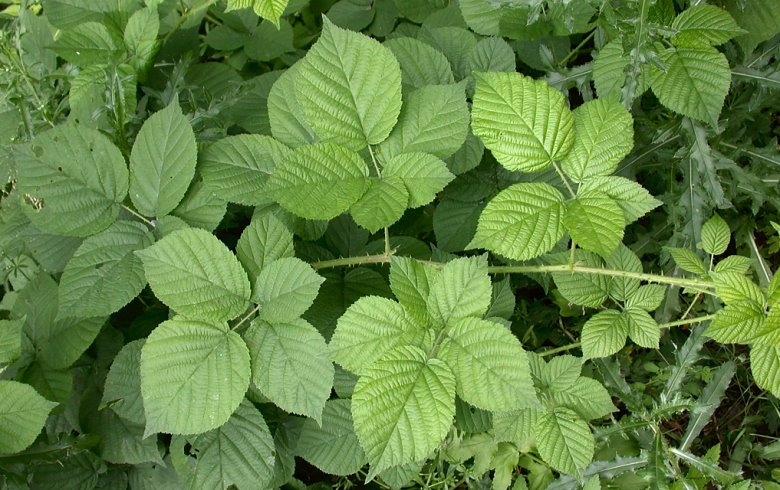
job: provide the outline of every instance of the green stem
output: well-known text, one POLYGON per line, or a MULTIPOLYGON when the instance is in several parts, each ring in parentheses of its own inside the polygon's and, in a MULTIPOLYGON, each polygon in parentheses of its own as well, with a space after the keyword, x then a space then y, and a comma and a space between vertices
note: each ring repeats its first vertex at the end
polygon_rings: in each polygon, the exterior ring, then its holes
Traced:
POLYGON ((573 189, 565 175, 560 168, 555 162, 553 162, 553 166, 564 184, 568 190, 572 198, 576 198, 576 194, 573 189))
POLYGON ((205 3, 183 13, 181 15, 174 26, 166 35, 163 40, 162 44, 166 44, 172 35, 186 22, 188 18, 196 14, 205 9, 210 8, 213 4, 217 3, 217 0, 209 0, 205 2, 205 3))
POLYGON ((390 262, 391 256, 386 254, 379 255, 370 255, 355 257, 349 257, 316 262, 309 264, 315 269, 323 269, 347 266, 378 264, 385 264, 390 262))
POLYGON ((377 177, 381 178, 381 172, 376 158, 371 147, 371 145, 367 145, 368 150, 371 158, 372 163, 377 174, 377 177))
POLYGON ((155 225, 149 220, 134 210, 130 207, 124 204, 121 204, 122 208, 135 217, 142 221, 148 226, 155 229, 155 225))
POLYGON ((246 322, 255 314, 260 310, 262 306, 261 304, 257 304, 255 308, 254 308, 245 316, 234 326, 233 325, 232 330, 236 330, 240 327, 246 322))
POLYGON ((589 41, 594 37, 596 31, 593 30, 572 50, 568 53, 566 57, 559 63, 559 67, 564 67, 579 51, 589 41))

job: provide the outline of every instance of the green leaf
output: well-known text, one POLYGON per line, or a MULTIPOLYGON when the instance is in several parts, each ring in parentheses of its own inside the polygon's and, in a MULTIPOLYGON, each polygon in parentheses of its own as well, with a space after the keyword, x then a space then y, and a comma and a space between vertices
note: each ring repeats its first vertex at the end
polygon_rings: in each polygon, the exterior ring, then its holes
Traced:
POLYGON ((568 408, 576 413, 586 421, 601 418, 617 410, 613 404, 611 396, 601 383, 593 379, 586 377, 577 377, 574 383, 562 390, 552 390, 550 394, 553 401, 556 406, 562 406, 568 408))
POLYGON ((437 359, 429 359, 425 352, 416 347, 404 346, 386 353, 383 358, 373 363, 359 380, 355 388, 352 401, 352 410, 356 433, 371 465, 369 478, 386 468, 423 459, 440 444, 450 429, 455 412, 455 397, 456 383, 452 372, 445 363, 437 359))
POLYGON ((694 406, 691 410, 690 420, 685 433, 679 445, 680 450, 685 451, 689 449, 694 441, 709 422, 717 408, 723 400, 727 390, 736 371, 736 367, 734 361, 728 361, 717 368, 711 375, 711 377, 702 391, 694 406))
POLYGON ((511 442, 517 445, 518 449, 530 451, 535 445, 535 430, 538 423, 538 417, 542 410, 532 408, 515 411, 496 413, 493 418, 493 428, 495 435, 497 441, 511 442))
POLYGON ((384 227, 388 227, 398 221, 403 215, 409 201, 409 193, 402 179, 395 176, 388 175, 378 179, 370 179, 367 192, 355 203, 351 207, 350 213, 357 224, 373 233, 384 227))
POLYGON ((630 296, 626 300, 625 306, 629 308, 633 307, 640 308, 648 312, 653 311, 660 307, 666 293, 666 285, 649 284, 641 286, 630 296))
POLYGON ((389 277, 391 290, 401 304, 411 312, 420 314, 424 316, 427 311, 427 302, 431 285, 439 271, 430 266, 410 258, 394 256, 391 259, 389 277))
POLYGON ((549 184, 539 183, 518 183, 510 186, 497 194, 487 205, 480 216, 476 234, 469 247, 482 247, 514 260, 526 260, 537 257, 551 250, 564 234, 564 206, 563 197, 560 192, 549 184))
POLYGON ((157 40, 160 27, 159 17, 156 9, 150 8, 143 8, 133 13, 130 17, 124 31, 124 42, 126 47, 134 57, 132 64, 139 72, 145 71, 150 65, 159 47, 157 40))
POLYGON ((107 64, 118 59, 123 51, 117 46, 122 41, 110 31, 107 26, 99 22, 84 22, 72 28, 63 31, 57 39, 53 48, 58 55, 67 61, 81 67, 98 64, 107 64))
POLYGON ((57 405, 40 396, 31 386, 14 381, 0 380, 0 454, 10 454, 19 452, 25 449, 33 443, 41 431, 50 411, 57 405))
POLYGON ((726 250, 731 239, 731 235, 728 225, 720 216, 716 214, 702 225, 701 232, 701 247, 707 254, 718 255, 723 254, 726 250))
MULTIPOLYGON (((219 198, 213 190, 204 185, 203 181, 199 180, 192 184, 182 200, 173 212, 173 216, 179 218, 192 227, 200 228, 210 232, 214 231, 223 219, 227 211, 227 203, 223 200, 219 198)), ((161 220, 157 220, 158 224, 161 220)))
POLYGON ((115 357, 112 363, 106 379, 101 403, 107 406, 122 418, 136 424, 145 424, 143 401, 141 394, 141 373, 140 369, 141 351, 146 339, 141 339, 126 344, 115 357))
POLYGON ((659 200, 655 199, 648 191, 638 183, 623 177, 613 176, 606 177, 593 177, 588 179, 581 184, 578 191, 578 195, 586 195, 592 192, 600 192, 609 196, 622 208, 627 225, 630 224, 662 204, 659 200))
POLYGON ((669 247, 665 249, 669 251, 677 266, 681 269, 688 272, 699 275, 703 275, 707 273, 707 270, 701 258, 696 253, 691 250, 684 248, 669 247))
POLYGON ((627 322, 622 321, 620 312, 610 309, 598 313, 592 316, 583 326, 581 337, 583 356, 587 359, 609 356, 618 352, 625 344, 629 330, 627 322))
POLYGON ((592 251, 604 257, 610 256, 621 242, 626 224, 623 212, 617 203, 607 195, 598 191, 585 192, 579 192, 577 198, 571 201, 567 202, 563 222, 573 241, 586 250, 592 251))
POLYGON ((557 407, 553 411, 540 414, 536 432, 537 445, 541 458, 553 468, 563 473, 575 475, 580 474, 581 470, 590 463, 593 457, 595 444, 594 439, 587 424, 572 410, 562 407, 557 407))
POLYGON ((301 316, 313 303, 324 280, 310 265, 295 257, 279 259, 265 265, 256 280, 252 297, 254 301, 262 305, 258 317, 269 322, 285 322, 293 320, 301 316))
MULTIPOLYGON (((605 258, 605 264, 607 268, 629 272, 642 273, 643 269, 641 261, 633 251, 621 243, 610 256, 605 258)), ((635 278, 619 277, 612 277, 609 286, 609 293, 611 297, 617 301, 625 301, 635 293, 640 287, 640 280, 635 278)))
POLYGON ((714 48, 701 45, 694 47, 668 48, 660 53, 659 60, 667 68, 663 71, 651 64, 651 88, 662 104, 668 108, 678 113, 717 127, 719 115, 731 83, 731 72, 726 57, 714 48))
POLYGON ((267 203, 269 198, 265 195, 266 184, 275 167, 290 154, 290 148, 268 136, 248 134, 226 137, 207 147, 200 156, 200 171, 207 186, 214 190, 223 200, 248 205, 257 205, 267 203))
POLYGON ((389 136, 380 146, 382 156, 386 161, 402 153, 419 152, 426 152, 442 159, 449 157, 464 143, 468 132, 469 114, 463 84, 451 84, 449 85, 429 85, 414 91, 407 95, 397 124, 389 136))
POLYGON ((426 329, 404 306, 391 300, 374 296, 365 296, 354 302, 339 319, 334 333, 329 345, 329 351, 332 359, 346 369, 358 374, 362 374, 388 351, 399 345, 415 345, 426 329))
POLYGON ((351 401, 344 399, 335 399, 326 402, 322 417, 322 425, 318 425, 312 420, 306 420, 303 424, 296 448, 296 454, 325 473, 342 476, 350 475, 357 472, 368 461, 355 433, 351 411, 351 401))
POLYGON ((758 305, 763 306, 765 302, 764 295, 758 286, 745 276, 741 274, 732 272, 723 272, 717 273, 713 272, 710 275, 715 285, 717 295, 724 303, 729 304, 746 301, 753 302, 758 305))
POLYGON ((267 191, 281 206, 299 216, 309 219, 329 220, 344 212, 364 195, 369 186, 368 168, 365 162, 357 153, 342 146, 327 143, 299 147, 277 166, 267 185, 267 191))
POLYGON ((297 98, 308 122, 322 141, 341 144, 353 150, 360 150, 366 146, 379 144, 386 139, 397 122, 401 106, 401 73, 399 65, 392 53, 375 40, 361 34, 341 29, 324 17, 322 34, 318 40, 307 53, 297 74, 296 87, 297 98))
MULTIPOLYGON (((583 274, 568 272, 550 274, 563 297, 570 302, 577 305, 596 307, 600 306, 608 297, 610 289, 610 279, 605 276, 593 274, 583 274)), ((601 261, 595 254, 582 250, 576 250, 575 261, 589 267, 602 267, 601 261)), ((556 256, 554 263, 565 264, 569 259, 569 254, 556 256)))
POLYGON ((54 234, 72 236, 88 236, 103 230, 116 220, 123 200, 128 193, 128 171, 122 154, 107 138, 97 131, 74 125, 61 125, 37 136, 17 157, 18 191, 20 195, 28 196, 22 209, 37 228, 54 234))
POLYGON ((672 37, 672 42, 679 46, 699 45, 705 43, 713 46, 722 44, 736 36, 748 32, 738 26, 733 17, 724 9, 711 5, 702 4, 692 6, 681 13, 675 18, 671 26, 677 33, 672 37))
POLYGON ((515 60, 516 56, 511 46, 503 39, 499 37, 488 37, 490 38, 481 39, 472 50, 468 59, 468 67, 471 72, 516 72, 516 66, 515 60))
POLYGON ((17 320, 0 320, 0 364, 12 364, 21 354, 23 321, 17 320))
POLYGON ((384 44, 393 54, 398 61, 401 69, 403 83, 415 89, 419 89, 427 86, 452 84, 455 82, 450 64, 446 57, 439 51, 426 43, 410 37, 401 37, 387 40, 384 44))
POLYGON ((178 313, 190 317, 223 321, 232 319, 242 313, 249 307, 250 285, 245 272, 238 261, 225 245, 212 234, 202 230, 190 228, 173 232, 147 249, 135 253, 142 258, 146 277, 155 295, 169 307, 178 313))
POLYGON ((564 391, 574 385, 580 377, 582 366, 582 359, 569 355, 560 355, 551 358, 549 362, 544 362, 540 356, 534 354, 533 358, 535 363, 539 363, 540 373, 536 368, 532 370, 539 384, 540 383, 543 390, 549 389, 552 392, 564 391))
POLYGON ((313 326, 304 320, 297 318, 289 321, 274 323, 267 323, 261 320, 254 320, 245 335, 252 361, 252 381, 267 398, 286 411, 311 417, 321 425, 323 409, 333 387, 334 369, 332 362, 328 358, 326 341, 313 326))
POLYGON ((99 412, 100 455, 106 461, 113 464, 130 464, 134 465, 148 462, 160 464, 164 464, 157 445, 157 437, 143 438, 144 428, 142 424, 136 424, 123 419, 111 410, 103 410, 99 412))
POLYGON ((400 178, 408 191, 409 199, 408 207, 413 208, 420 207, 433 201, 437 194, 443 190, 448 183, 452 181, 454 177, 447 168, 446 164, 439 158, 428 153, 416 152, 398 154, 389 160, 384 166, 382 173, 384 177, 396 177, 400 178))
POLYGON ((294 45, 294 34, 292 26, 287 22, 283 22, 275 26, 270 22, 263 21, 257 27, 253 29, 248 39, 242 43, 245 55, 252 60, 263 62, 270 62, 284 55, 295 50, 294 45))
POLYGON ((537 81, 517 73, 494 72, 475 74, 476 87, 472 112, 472 126, 474 134, 479 137, 500 163, 509 170, 529 172, 542 170, 566 156, 574 143, 573 117, 562 94, 543 81, 537 81))
POLYGON ((251 279, 254 283, 257 277, 266 265, 276 260, 284 258, 290 258, 294 256, 293 235, 280 219, 271 214, 266 214, 259 217, 254 217, 249 225, 243 231, 236 247, 236 255, 251 279))
POLYGON ((599 176, 607 176, 613 173, 622 159, 630 152, 633 146, 633 117, 618 101, 611 99, 599 99, 585 103, 573 111, 575 140, 571 150, 561 164, 564 172, 576 182, 582 182, 590 177, 599 176))
POLYGON ((764 310, 762 306, 753 301, 743 300, 728 305, 716 313, 716 316, 709 325, 706 331, 706 335, 721 343, 741 343, 746 344, 752 342, 761 331, 764 321, 764 310))
POLYGON ((507 329, 495 323, 474 318, 463 318, 455 321, 446 331, 446 336, 441 345, 438 357, 448 364, 457 381, 457 392, 459 397, 468 403, 478 408, 499 412, 520 409, 536 405, 536 396, 528 365, 526 354, 517 338, 507 329))
POLYGON ((314 142, 316 138, 312 129, 305 117, 296 97, 296 89, 295 84, 302 63, 296 63, 279 77, 273 85, 268 96, 268 116, 272 135, 281 142, 291 147, 296 147, 314 142))
POLYGON ((274 474, 275 454, 274 440, 260 412, 248 400, 243 400, 224 425, 217 429, 201 435, 191 440, 192 450, 197 456, 193 462, 194 466, 188 476, 188 488, 219 489, 226 490, 230 488, 267 488, 274 474))
POLYGON ((622 315, 623 320, 628 324, 628 336, 639 346, 652 349, 658 349, 660 337, 660 329, 656 321, 643 309, 636 307, 630 307, 625 309, 622 315))
POLYGON ((428 300, 428 311, 432 318, 444 325, 450 325, 456 320, 469 317, 482 318, 490 306, 492 288, 487 267, 487 256, 483 255, 478 257, 458 258, 448 262, 438 274, 431 285, 428 300))
POLYGON ((72 317, 79 318, 106 316, 119 310, 139 294, 146 284, 142 262, 133 252, 144 248, 152 244, 152 237, 141 223, 119 221, 100 233, 86 239, 75 252, 65 268, 60 280, 58 318, 72 317))
POLYGON ((180 317, 161 323, 149 336, 141 351, 141 388, 146 419, 145 437, 156 432, 175 434, 193 434, 202 433, 219 427, 226 423, 243 398, 249 385, 250 373, 250 356, 247 348, 240 336, 223 323, 184 319, 180 317))
POLYGON ((724 258, 717 263, 714 268, 714 272, 731 272, 741 274, 747 274, 754 262, 752 259, 736 255, 732 255, 724 258))
POLYGON ((151 217, 161 217, 168 214, 175 209, 184 196, 194 176, 197 158, 197 146, 194 133, 187 118, 183 115, 176 99, 168 107, 154 114, 145 121, 138 134, 130 155, 130 197, 137 210, 143 215, 151 217))
POLYGON ((628 66, 629 62, 629 58, 624 55, 622 38, 616 38, 601 47, 593 64, 593 78, 597 93, 600 99, 615 95, 619 95, 626 81, 626 75, 625 70, 628 66))
POLYGON ((227 0, 227 5, 226 12, 238 9, 249 8, 251 7, 257 15, 273 23, 278 29, 280 26, 280 18, 284 12, 288 4, 289 0, 227 0))
POLYGON ((751 347, 750 355, 751 371, 754 379, 758 386, 769 391, 776 396, 780 395, 780 347, 774 347, 759 345, 755 345, 751 347))

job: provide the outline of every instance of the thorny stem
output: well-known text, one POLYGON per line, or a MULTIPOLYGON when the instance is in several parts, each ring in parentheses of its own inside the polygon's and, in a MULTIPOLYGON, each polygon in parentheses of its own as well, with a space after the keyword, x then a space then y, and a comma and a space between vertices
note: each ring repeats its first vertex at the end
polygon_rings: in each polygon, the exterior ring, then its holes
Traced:
POLYGON ((143 216, 134 210, 130 207, 124 204, 121 204, 122 208, 135 217, 142 221, 148 226, 152 228, 155 228, 155 224, 151 221, 147 219, 143 216))

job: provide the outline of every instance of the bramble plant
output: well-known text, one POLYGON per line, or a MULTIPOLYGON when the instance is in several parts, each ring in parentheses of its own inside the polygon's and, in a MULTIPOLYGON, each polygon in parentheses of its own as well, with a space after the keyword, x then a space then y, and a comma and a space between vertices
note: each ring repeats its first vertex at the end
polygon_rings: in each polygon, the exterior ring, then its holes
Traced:
POLYGON ((780 298, 777 151, 780 75, 780 21, 778 0, 702 3, 641 0, 606 2, 455 0, 18 0, 0 5, 0 238, 0 483, 3 488, 346 488, 403 488, 780 488, 780 298))

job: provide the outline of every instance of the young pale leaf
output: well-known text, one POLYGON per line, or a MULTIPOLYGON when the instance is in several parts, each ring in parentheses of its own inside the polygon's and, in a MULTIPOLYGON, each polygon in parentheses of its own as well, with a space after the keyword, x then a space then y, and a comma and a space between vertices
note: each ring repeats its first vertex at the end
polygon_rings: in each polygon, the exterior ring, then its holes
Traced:
POLYGON ((594 191, 585 193, 579 192, 577 198, 566 203, 566 211, 563 218, 563 222, 573 241, 578 244, 584 249, 592 251, 604 257, 610 256, 622 241, 626 223, 623 212, 617 203, 603 192, 594 191))
POLYGON ((447 365, 438 359, 429 359, 421 349, 405 345, 387 353, 367 369, 356 385, 352 401, 352 411, 356 433, 371 465, 369 478, 386 468, 423 459, 440 444, 450 429, 455 412, 455 378, 447 365))
POLYGON ((238 261, 226 246, 213 235, 203 230, 190 228, 173 232, 149 248, 135 252, 142 259, 146 277, 156 296, 169 307, 178 313, 189 317, 223 321, 233 319, 248 308, 250 295, 250 284, 246 274, 238 261))
POLYGON ((17 191, 25 197, 26 204, 21 208, 36 227, 49 233, 71 236, 88 236, 103 230, 115 221, 128 190, 128 171, 122 154, 107 138, 97 131, 74 125, 61 125, 37 136, 17 157, 18 183, 17 191))
POLYGON ((197 454, 192 471, 188 473, 188 488, 228 489, 234 487, 241 490, 268 487, 274 474, 275 454, 274 440, 261 413, 247 400, 243 400, 224 425, 215 430, 199 436, 191 441, 193 452, 197 454))
POLYGON ((489 202, 480 216, 476 234, 468 247, 482 247, 514 260, 526 260, 537 257, 551 250, 564 234, 564 206, 563 197, 560 192, 549 184, 539 183, 519 183, 504 189, 489 202))
POLYGON ((267 191, 282 207, 303 218, 329 220, 344 212, 364 195, 369 186, 368 168, 365 162, 357 153, 342 146, 327 143, 299 147, 277 166, 267 185, 267 191))
POLYGON ((415 345, 425 330, 424 326, 400 304, 384 298, 373 296, 365 296, 354 302, 339 319, 334 333, 329 345, 330 354, 332 359, 346 369, 361 375, 378 359, 391 349, 400 345, 415 345))
POLYGON ((380 147, 383 158, 387 160, 401 153, 418 152, 426 152, 443 159, 449 157, 464 143, 468 132, 469 114, 463 84, 451 84, 449 85, 429 85, 414 91, 407 95, 397 125, 380 147))
POLYGON ((731 239, 731 234, 727 223, 720 216, 716 214, 702 225, 701 232, 701 247, 707 254, 718 255, 723 254, 726 250, 731 239))
POLYGON ((478 136, 501 164, 509 170, 528 172, 543 170, 557 160, 561 160, 570 150, 574 142, 573 118, 562 94, 543 81, 537 81, 517 73, 492 72, 475 74, 476 84, 472 114, 472 126, 474 134, 478 136))
POLYGON ((391 290, 398 300, 408 311, 425 316, 430 287, 439 271, 422 263, 410 258, 394 256, 391 260, 389 277, 391 290))
POLYGON ((586 421, 601 418, 617 410, 612 402, 611 396, 601 383, 593 379, 586 377, 577 377, 573 384, 562 390, 555 390, 551 391, 551 397, 556 406, 563 406, 575 412, 586 421))
POLYGON ((151 333, 141 351, 141 389, 146 419, 145 437, 156 432, 175 434, 198 434, 220 427, 228 420, 243 398, 249 385, 250 373, 250 356, 245 342, 224 323, 199 321, 178 317, 162 323, 151 333))
POLYGON ((277 259, 266 265, 259 274, 254 286, 253 300, 261 305, 259 317, 268 322, 285 322, 293 320, 301 316, 313 303, 324 280, 310 265, 295 257, 277 259))
POLYGON ((19 320, 0 320, 0 364, 12 364, 21 354, 23 321, 19 320))
POLYGON ((642 347, 653 349, 658 349, 660 337, 660 329, 656 321, 643 309, 636 307, 629 307, 624 310, 622 314, 622 319, 628 326, 628 334, 633 342, 642 347))
POLYGON ((769 391, 776 396, 780 396, 780 347, 775 347, 759 345, 753 345, 750 354, 751 371, 758 386, 769 391))
POLYGON ((573 475, 578 475, 582 469, 590 463, 593 457, 595 442, 589 427, 576 413, 567 408, 557 407, 553 411, 540 414, 536 432, 537 446, 542 459, 552 467, 560 472, 573 475))
POLYGON ((446 57, 439 51, 430 45, 416 39, 408 37, 388 39, 384 44, 393 54, 400 64, 403 84, 418 89, 428 86, 453 84, 455 82, 450 64, 446 57))
POLYGON ((58 318, 74 317, 79 318, 106 316, 119 310, 139 294, 146 284, 142 262, 133 252, 144 248, 152 244, 152 238, 143 224, 133 222, 119 221, 100 233, 88 238, 80 245, 67 265, 60 280, 58 318))
POLYGON ((625 345, 626 339, 629 331, 628 324, 621 317, 621 313, 615 310, 610 309, 598 313, 591 317, 583 326, 581 337, 583 356, 587 359, 606 357, 616 353, 625 345))
POLYGON ((667 68, 663 72, 653 64, 651 68, 651 88, 662 104, 668 108, 678 113, 717 127, 718 118, 731 82, 731 71, 726 57, 714 48, 704 45, 692 47, 669 48, 660 53, 660 60, 667 68))
POLYGON ((0 454, 11 454, 19 452, 25 449, 33 443, 41 431, 49 413, 57 404, 49 401, 42 397, 30 385, 3 379, 0 383, 0 454))
POLYGON ((608 176, 616 170, 618 164, 633 148, 633 117, 618 101, 611 99, 598 99, 583 104, 573 112, 575 137, 573 147, 562 163, 562 169, 571 178, 578 183, 595 176, 608 176))
POLYGON ((701 258, 694 251, 684 248, 670 247, 665 249, 668 250, 674 260, 675 264, 681 269, 685 271, 700 275, 706 274, 707 271, 701 258))
POLYGON ((717 295, 724 303, 729 304, 745 301, 753 302, 757 305, 763 306, 765 302, 764 296, 760 288, 744 275, 732 272, 723 272, 717 273, 713 272, 710 275, 715 285, 717 295))
POLYGON ((102 405, 106 405, 121 417, 135 424, 145 425, 145 419, 141 389, 141 378, 140 369, 141 351, 146 339, 141 339, 126 344, 115 357, 106 378, 102 401, 102 405))
POLYGON ((294 256, 293 239, 293 234, 278 217, 271 214, 265 214, 259 217, 254 217, 249 225, 243 231, 236 247, 236 255, 253 283, 266 264, 282 258, 289 258, 294 256))
POLYGON ((333 365, 327 355, 327 346, 323 337, 313 326, 304 320, 298 318, 287 322, 271 323, 255 320, 245 335, 252 361, 252 381, 263 394, 278 406, 288 412, 304 415, 312 418, 321 424, 323 409, 333 387, 334 371, 333 365))
POLYGON ((278 29, 280 26, 280 19, 288 4, 289 0, 227 0, 227 5, 226 12, 238 9, 249 8, 251 7, 257 15, 273 23, 278 29))
POLYGON ((740 343, 744 344, 751 343, 761 332, 765 317, 763 306, 753 301, 743 300, 728 305, 718 312, 706 330, 706 335, 721 343, 740 343))
POLYGON ((169 106, 148 118, 141 127, 130 155, 130 197, 137 210, 143 215, 151 217, 162 217, 174 210, 184 196, 194 175, 197 159, 197 145, 194 133, 188 120, 182 113, 177 101, 175 100, 169 106))
POLYGON ((354 150, 360 150, 366 146, 379 144, 386 139, 397 122, 401 106, 401 73, 399 65, 392 53, 375 40, 361 34, 341 29, 324 17, 322 34, 303 59, 295 82, 297 99, 308 122, 322 141, 340 144, 354 150))
POLYGON ((398 154, 389 160, 384 166, 382 173, 384 177, 399 177, 408 191, 410 208, 416 208, 430 203, 445 186, 455 178, 447 168, 446 164, 439 158, 428 153, 416 152, 398 154))
POLYGON ((663 285, 654 284, 642 285, 631 295, 626 299, 625 306, 629 308, 633 307, 640 308, 646 311, 650 312, 659 308, 665 296, 667 287, 663 285))
POLYGON ((306 420, 301 429, 300 437, 296 446, 296 454, 311 464, 328 474, 344 476, 356 473, 368 461, 355 433, 351 411, 351 401, 346 399, 337 399, 326 402, 322 417, 321 427, 311 420, 306 420))
POLYGON ((701 4, 692 6, 681 13, 674 20, 671 27, 677 32, 672 39, 673 43, 679 46, 690 46, 704 43, 715 46, 724 43, 736 36, 746 33, 726 10, 712 5, 701 4))
POLYGON ((499 412, 514 410, 535 406, 537 402, 526 355, 518 339, 507 329, 495 323, 473 318, 463 318, 455 321, 447 330, 438 355, 450 367, 457 381, 457 392, 460 398, 478 408, 499 412))
POLYGON ((223 200, 248 205, 258 205, 268 202, 268 198, 265 194, 265 185, 275 166, 290 154, 290 148, 270 137, 261 135, 247 134, 226 137, 207 147, 201 154, 199 169, 206 185, 215 191, 223 200))
POLYGON ((592 177, 583 182, 578 191, 578 195, 585 195, 591 192, 598 192, 605 193, 621 207, 625 216, 626 224, 630 224, 662 204, 659 200, 655 199, 648 191, 638 183, 623 177, 612 176, 592 177))
POLYGON ((388 227, 398 221, 403 215, 409 201, 409 193, 401 178, 387 174, 380 179, 370 179, 368 189, 362 197, 351 206, 350 213, 356 223, 369 231, 373 233, 384 227, 388 227))
POLYGON ((456 320, 469 317, 482 318, 490 306, 492 288, 487 268, 487 255, 477 257, 459 258, 449 261, 436 277, 431 286, 427 302, 429 315, 443 325, 449 325, 456 320))
POLYGON ((281 75, 272 86, 268 96, 268 116, 272 135, 281 142, 291 147, 295 147, 312 143, 317 139, 314 133, 297 101, 295 83, 302 63, 296 63, 281 75))

